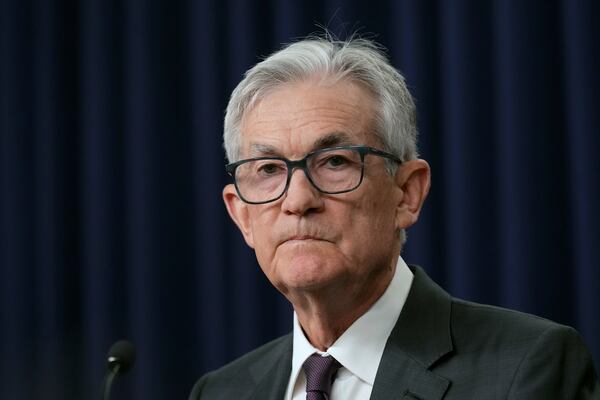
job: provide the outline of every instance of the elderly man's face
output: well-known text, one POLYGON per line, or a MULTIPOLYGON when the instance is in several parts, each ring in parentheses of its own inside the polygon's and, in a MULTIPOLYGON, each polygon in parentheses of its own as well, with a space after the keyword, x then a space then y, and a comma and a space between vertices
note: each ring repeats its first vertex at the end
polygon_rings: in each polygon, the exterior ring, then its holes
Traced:
MULTIPOLYGON (((224 190, 224 198, 230 214, 241 230, 248 244, 254 248, 260 265, 270 281, 286 296, 292 291, 315 291, 338 285, 350 286, 376 284, 378 277, 392 270, 399 249, 397 230, 413 223, 416 215, 408 216, 402 202, 405 195, 397 179, 386 172, 384 158, 366 155, 363 183, 354 191, 335 195, 323 194, 313 187, 302 170, 295 170, 287 193, 280 199, 271 203, 256 205, 244 204, 230 184, 224 190)), ((329 84, 311 81, 281 85, 245 114, 241 127, 242 135, 241 158, 265 156, 279 156, 294 160, 302 158, 308 153, 320 148, 344 145, 364 145, 381 148, 381 144, 373 133, 375 104, 370 93, 358 85, 345 81, 329 84)))

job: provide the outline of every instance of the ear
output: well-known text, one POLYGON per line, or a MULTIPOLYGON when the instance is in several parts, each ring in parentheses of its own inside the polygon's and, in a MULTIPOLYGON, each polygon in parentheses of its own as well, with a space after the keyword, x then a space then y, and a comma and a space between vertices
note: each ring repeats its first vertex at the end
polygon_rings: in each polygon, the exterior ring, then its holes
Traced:
POLYGON ((407 228, 416 222, 430 187, 430 168, 428 164, 425 160, 418 159, 416 160, 410 160, 400 165, 395 176, 395 181, 401 193, 396 210, 396 227, 399 229, 407 228))
POLYGON ((242 233, 247 244, 252 248, 254 248, 254 242, 248 210, 248 205, 241 200, 238 195, 234 185, 233 184, 229 184, 224 187, 222 195, 225 205, 230 216, 242 233))

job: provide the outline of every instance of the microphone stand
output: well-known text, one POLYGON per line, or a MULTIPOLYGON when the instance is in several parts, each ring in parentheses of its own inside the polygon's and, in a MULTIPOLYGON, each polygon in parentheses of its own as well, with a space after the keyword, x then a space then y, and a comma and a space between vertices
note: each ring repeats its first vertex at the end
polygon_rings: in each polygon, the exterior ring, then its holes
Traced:
POLYGON ((103 386, 104 387, 102 399, 105 400, 109 400, 113 381, 120 369, 120 364, 116 364, 114 368, 108 370, 106 375, 105 378, 103 386))

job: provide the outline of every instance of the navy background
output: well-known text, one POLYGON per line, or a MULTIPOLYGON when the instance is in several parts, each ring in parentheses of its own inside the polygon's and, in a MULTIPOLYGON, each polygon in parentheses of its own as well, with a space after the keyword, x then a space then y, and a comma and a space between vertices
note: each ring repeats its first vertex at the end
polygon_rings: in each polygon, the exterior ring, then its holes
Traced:
POLYGON ((600 208, 600 79, 598 1, 431 1, 371 1, 215 0, 168 2, 144 0, 4 0, 0 7, 0 390, 4 399, 66 399, 99 398, 106 351, 112 342, 125 336, 137 344, 138 362, 131 374, 116 382, 114 399, 184 399, 198 376, 291 329, 291 308, 268 283, 221 204, 221 188, 227 181, 221 147, 222 119, 228 96, 247 68, 285 43, 326 26, 341 37, 358 29, 386 45, 393 64, 404 73, 418 105, 421 155, 433 166, 433 186, 420 221, 410 231, 404 259, 423 266, 433 278, 455 296, 538 314, 577 327, 600 362, 600 208))

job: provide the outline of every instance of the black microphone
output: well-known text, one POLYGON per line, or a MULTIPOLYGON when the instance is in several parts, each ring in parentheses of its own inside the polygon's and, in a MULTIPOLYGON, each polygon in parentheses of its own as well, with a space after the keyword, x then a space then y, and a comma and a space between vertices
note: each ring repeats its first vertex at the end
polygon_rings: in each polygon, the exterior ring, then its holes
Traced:
POLYGON ((110 396, 110 393, 113 380, 117 375, 126 373, 134 364, 136 356, 135 348, 129 341, 123 340, 119 340, 110 347, 107 357, 107 372, 104 383, 103 400, 108 400, 110 396))

